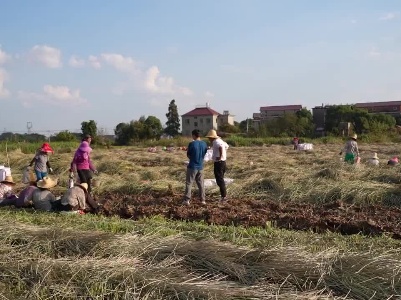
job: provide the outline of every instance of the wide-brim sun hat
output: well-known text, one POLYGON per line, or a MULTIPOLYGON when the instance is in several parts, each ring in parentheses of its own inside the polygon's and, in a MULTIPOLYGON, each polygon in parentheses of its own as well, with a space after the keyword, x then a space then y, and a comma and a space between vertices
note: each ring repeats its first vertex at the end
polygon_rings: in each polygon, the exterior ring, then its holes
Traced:
POLYGON ((9 176, 6 176, 4 180, 0 182, 1 183, 10 184, 15 185, 16 183, 14 181, 12 176, 11 175, 7 175, 9 176))
POLYGON ((212 129, 213 130, 210 130, 206 136, 208 138, 212 138, 216 139, 220 137, 218 136, 216 131, 212 129))
POLYGON ((57 180, 53 180, 53 179, 47 176, 37 182, 37 187, 45 189, 49 189, 55 187, 57 184, 58 183, 57 180))
POLYGON ((77 183, 76 186, 78 186, 82 188, 86 191, 88 190, 88 184, 86 183, 77 183))
POLYGON ((354 134, 349 137, 356 140, 357 140, 357 134, 354 134))
POLYGON ((377 153, 374 153, 373 157, 371 158, 373 159, 377 159, 378 160, 379 159, 377 153))

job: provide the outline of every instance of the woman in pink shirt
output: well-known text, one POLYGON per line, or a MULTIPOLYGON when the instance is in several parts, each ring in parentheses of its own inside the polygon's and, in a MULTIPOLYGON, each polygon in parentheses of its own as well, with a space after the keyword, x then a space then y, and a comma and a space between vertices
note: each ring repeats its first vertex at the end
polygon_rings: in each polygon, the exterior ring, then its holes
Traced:
POLYGON ((92 162, 90 158, 90 153, 92 152, 92 148, 90 147, 91 137, 90 135, 87 135, 82 141, 80 145, 76 151, 72 162, 70 171, 72 172, 76 170, 80 180, 80 183, 88 183, 88 192, 91 193, 91 186, 92 172, 97 174, 97 171, 92 162))

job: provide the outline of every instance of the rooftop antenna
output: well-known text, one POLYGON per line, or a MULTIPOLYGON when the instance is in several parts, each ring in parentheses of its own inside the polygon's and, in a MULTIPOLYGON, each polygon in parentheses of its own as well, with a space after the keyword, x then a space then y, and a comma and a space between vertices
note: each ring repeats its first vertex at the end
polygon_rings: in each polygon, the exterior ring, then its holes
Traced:
POLYGON ((31 130, 33 126, 32 122, 27 122, 27 126, 26 124, 27 127, 27 131, 29 135, 31 132, 31 130))

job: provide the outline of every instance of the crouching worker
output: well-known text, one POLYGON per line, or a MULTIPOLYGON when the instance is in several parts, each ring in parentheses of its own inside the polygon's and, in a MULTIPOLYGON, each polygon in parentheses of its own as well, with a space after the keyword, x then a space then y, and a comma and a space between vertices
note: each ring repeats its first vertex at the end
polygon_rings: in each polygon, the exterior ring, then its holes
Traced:
POLYGON ((35 209, 42 211, 55 211, 54 207, 56 202, 56 198, 54 194, 49 190, 57 185, 57 181, 47 176, 37 182, 37 189, 33 191, 33 192, 27 199, 27 201, 32 201, 35 209))
POLYGON ((29 200, 35 190, 37 190, 36 183, 36 181, 31 181, 27 187, 20 192, 18 196, 14 195, 11 196, 7 198, 0 202, 0 206, 15 206, 16 208, 20 208, 29 206, 31 203, 29 200))
POLYGON ((379 165, 379 159, 377 155, 377 153, 374 153, 373 157, 371 157, 368 161, 369 164, 371 165, 375 165, 375 166, 379 165))
POLYGON ((68 189, 61 199, 61 211, 69 211, 78 213, 82 213, 86 211, 96 210, 99 206, 99 205, 91 196, 88 192, 88 183, 82 183, 76 184, 72 188, 68 189))
POLYGON ((13 188, 16 183, 13 180, 12 176, 6 176, 4 180, 0 182, 0 201, 4 201, 4 199, 6 199, 13 196, 12 192, 13 188))
POLYGON ((391 158, 388 162, 387 164, 391 166, 395 166, 399 164, 398 157, 394 156, 396 157, 391 158))

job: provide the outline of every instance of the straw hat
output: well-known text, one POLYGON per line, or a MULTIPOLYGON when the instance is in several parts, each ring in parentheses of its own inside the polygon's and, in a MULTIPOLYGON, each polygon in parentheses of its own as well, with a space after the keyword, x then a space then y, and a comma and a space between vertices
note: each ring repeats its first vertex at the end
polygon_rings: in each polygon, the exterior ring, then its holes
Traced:
POLYGON ((82 188, 86 191, 88 190, 88 184, 86 183, 80 183, 75 185, 78 186, 82 188))
POLYGON ((213 130, 210 130, 206 136, 207 138, 211 138, 215 139, 219 138, 219 137, 216 132, 216 131, 212 129, 213 130))
POLYGON ((0 182, 1 183, 10 184, 14 185, 16 184, 13 180, 12 176, 11 175, 7 175, 9 176, 6 176, 4 180, 0 182))
POLYGON ((377 159, 378 160, 379 159, 376 152, 375 154, 374 152, 374 157, 373 155, 372 159, 377 159))
POLYGON ((54 180, 47 176, 37 182, 37 187, 45 189, 49 189, 52 188, 57 185, 57 180, 54 180))
POLYGON ((354 134, 349 137, 356 140, 357 140, 357 134, 354 134))

